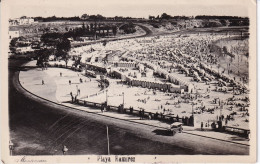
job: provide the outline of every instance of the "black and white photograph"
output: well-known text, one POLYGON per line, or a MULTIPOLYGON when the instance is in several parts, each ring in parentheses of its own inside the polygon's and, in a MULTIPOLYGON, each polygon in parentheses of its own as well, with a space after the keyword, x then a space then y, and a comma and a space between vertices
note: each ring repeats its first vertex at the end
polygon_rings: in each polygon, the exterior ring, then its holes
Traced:
POLYGON ((70 163, 74 162, 95 163, 137 163, 224 162, 256 162, 256 132, 257 126, 256 85, 256 1, 244 0, 207 1, 203 0, 149 0, 134 1, 124 0, 19 0, 2 0, 1 5, 1 115, 2 162, 7 163, 70 163))

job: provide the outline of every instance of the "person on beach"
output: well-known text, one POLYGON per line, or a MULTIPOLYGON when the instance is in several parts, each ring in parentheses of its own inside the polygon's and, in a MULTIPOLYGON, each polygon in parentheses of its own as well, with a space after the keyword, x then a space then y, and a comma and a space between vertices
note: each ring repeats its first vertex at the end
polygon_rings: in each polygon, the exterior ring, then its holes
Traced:
POLYGON ((75 99, 74 102, 77 103, 77 96, 79 95, 75 95, 75 99))
POLYGON ((74 98, 73 95, 71 95, 72 103, 74 102, 74 98))
POLYGON ((69 85, 71 85, 71 80, 69 80, 69 85))
POLYGON ((179 129, 179 133, 182 133, 183 129, 182 124, 179 129))
POLYGON ((152 118, 152 114, 153 113, 149 112, 149 116, 148 117, 150 121, 152 118))
POLYGON ((44 85, 44 80, 42 80, 42 85, 44 85))

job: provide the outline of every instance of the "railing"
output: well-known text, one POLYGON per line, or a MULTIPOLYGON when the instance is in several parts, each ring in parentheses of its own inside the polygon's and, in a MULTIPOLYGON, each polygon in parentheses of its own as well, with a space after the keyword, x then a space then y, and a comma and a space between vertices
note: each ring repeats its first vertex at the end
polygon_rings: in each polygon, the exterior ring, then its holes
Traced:
POLYGON ((75 71, 81 72, 83 70, 80 68, 69 66, 66 67, 65 65, 55 63, 53 64, 48 64, 49 67, 55 67, 69 69, 75 71))
POLYGON ((159 120, 163 122, 171 123, 178 122, 182 122, 184 125, 193 126, 193 119, 192 117, 188 118, 189 117, 184 118, 180 118, 175 116, 167 115, 160 113, 156 113, 148 112, 144 111, 142 116, 139 114, 140 110, 136 110, 132 108, 121 108, 117 106, 113 106, 111 105, 105 106, 104 103, 97 103, 83 100, 77 99, 75 103, 78 105, 84 106, 87 107, 91 107, 102 110, 106 109, 107 111, 116 112, 120 113, 133 115, 137 116, 142 117, 145 119, 148 119, 159 120))
POLYGON ((248 139, 250 132, 250 130, 246 129, 239 128, 227 126, 223 126, 222 130, 225 132, 238 135, 245 137, 247 137, 248 139))

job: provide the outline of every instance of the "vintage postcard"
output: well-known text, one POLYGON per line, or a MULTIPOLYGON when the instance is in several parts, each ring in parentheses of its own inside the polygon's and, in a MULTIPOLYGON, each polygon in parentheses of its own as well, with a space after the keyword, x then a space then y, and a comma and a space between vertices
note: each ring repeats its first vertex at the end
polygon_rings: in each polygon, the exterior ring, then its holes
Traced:
POLYGON ((5 164, 14 163, 173 163, 214 162, 251 163, 256 162, 256 132, 257 126, 256 81, 256 0, 222 0, 216 1, 200 0, 62 0, 1 0, 1 140, 1 159, 5 164))

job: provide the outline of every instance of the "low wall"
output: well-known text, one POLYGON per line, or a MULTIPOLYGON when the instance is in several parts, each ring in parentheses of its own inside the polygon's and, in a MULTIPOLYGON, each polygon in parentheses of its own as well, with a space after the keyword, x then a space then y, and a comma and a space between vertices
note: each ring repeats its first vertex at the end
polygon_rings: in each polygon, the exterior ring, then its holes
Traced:
MULTIPOLYGON (((92 107, 98 109, 105 109, 108 111, 116 112, 121 113, 133 115, 141 117, 140 113, 139 115, 140 110, 136 110, 132 108, 121 108, 117 106, 110 106, 112 105, 107 106, 103 103, 97 103, 83 100, 77 99, 79 100, 76 100, 75 104, 88 107, 92 107)), ((148 120, 150 115, 150 119, 164 121, 162 122, 172 123, 177 122, 181 122, 185 125, 189 126, 193 126, 193 119, 192 117, 188 118, 189 117, 184 118, 180 118, 175 116, 165 115, 161 113, 144 112, 143 118, 148 120)))

